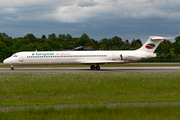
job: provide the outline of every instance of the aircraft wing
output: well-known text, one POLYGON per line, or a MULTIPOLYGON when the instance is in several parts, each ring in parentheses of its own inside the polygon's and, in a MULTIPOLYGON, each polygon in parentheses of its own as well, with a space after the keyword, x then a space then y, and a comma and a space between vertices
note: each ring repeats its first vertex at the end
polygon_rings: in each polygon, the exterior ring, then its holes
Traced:
POLYGON ((98 64, 108 63, 112 63, 121 62, 119 61, 87 61, 83 60, 85 61, 79 61, 79 63, 84 64, 97 64, 100 63, 98 64))

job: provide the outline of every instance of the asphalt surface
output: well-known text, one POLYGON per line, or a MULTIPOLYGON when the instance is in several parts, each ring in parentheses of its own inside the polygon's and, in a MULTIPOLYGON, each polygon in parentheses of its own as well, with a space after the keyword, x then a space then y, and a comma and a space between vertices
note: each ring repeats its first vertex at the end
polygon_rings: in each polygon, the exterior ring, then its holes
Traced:
POLYGON ((180 73, 180 67, 101 67, 101 70, 90 70, 90 68, 88 67, 63 67, 59 68, 16 68, 13 70, 12 70, 9 68, 0 68, 0 73, 180 73))

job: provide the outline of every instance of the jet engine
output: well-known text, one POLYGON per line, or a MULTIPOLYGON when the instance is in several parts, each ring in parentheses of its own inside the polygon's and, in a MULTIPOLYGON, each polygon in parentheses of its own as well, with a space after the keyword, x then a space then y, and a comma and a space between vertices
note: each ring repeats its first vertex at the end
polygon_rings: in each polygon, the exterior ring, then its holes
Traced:
POLYGON ((121 59, 121 60, 130 61, 138 61, 144 59, 145 59, 145 57, 139 56, 125 55, 120 55, 121 59))

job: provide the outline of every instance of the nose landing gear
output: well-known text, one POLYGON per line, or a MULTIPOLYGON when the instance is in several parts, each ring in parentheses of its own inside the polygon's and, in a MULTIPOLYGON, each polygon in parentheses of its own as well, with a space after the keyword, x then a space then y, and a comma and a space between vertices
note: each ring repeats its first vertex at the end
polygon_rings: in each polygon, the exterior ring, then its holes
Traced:
POLYGON ((14 70, 14 66, 12 64, 11 66, 11 70, 14 70))
POLYGON ((100 67, 98 63, 97 66, 92 65, 90 66, 91 70, 100 70, 100 67))

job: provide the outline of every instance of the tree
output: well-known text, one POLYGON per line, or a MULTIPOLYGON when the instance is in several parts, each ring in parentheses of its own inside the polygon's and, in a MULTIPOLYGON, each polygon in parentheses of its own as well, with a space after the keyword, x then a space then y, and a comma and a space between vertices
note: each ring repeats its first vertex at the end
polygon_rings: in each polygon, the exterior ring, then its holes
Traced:
POLYGON ((7 46, 6 57, 8 57, 12 56, 12 54, 16 53, 18 50, 15 49, 15 46, 9 46, 8 48, 7 46))
POLYGON ((122 48, 124 44, 124 43, 120 37, 116 36, 112 38, 112 47, 113 45, 112 49, 114 50, 118 50, 122 49, 122 48))
POLYGON ((129 50, 131 46, 130 42, 128 41, 130 40, 125 40, 123 48, 125 50, 129 50))
POLYGON ((24 40, 25 38, 27 42, 28 41, 30 40, 30 44, 32 42, 33 43, 37 41, 37 39, 31 32, 29 35, 28 33, 25 37, 24 35, 24 40))
POLYGON ((0 33, 0 38, 7 38, 9 36, 5 33, 0 33))
POLYGON ((53 51, 53 48, 47 43, 43 43, 43 51, 53 51))
POLYGON ((88 35, 84 33, 80 38, 78 42, 79 46, 93 46, 93 42, 89 37, 88 35))
POLYGON ((102 49, 103 46, 104 50, 109 50, 110 47, 112 50, 112 40, 110 39, 104 38, 100 40, 102 41, 99 42, 99 45, 102 49))
POLYGON ((175 54, 178 55, 180 54, 180 36, 179 36, 175 38, 174 49, 175 54))
POLYGON ((44 39, 47 39, 45 35, 44 35, 40 38, 44 39))
POLYGON ((40 51, 44 51, 43 44, 41 43, 35 43, 34 48, 35 46, 35 50, 40 51))
POLYGON ((96 51, 97 50, 99 49, 99 45, 98 41, 97 41, 93 39, 91 39, 93 42, 93 47, 96 51))
POLYGON ((56 37, 56 34, 53 33, 48 36, 48 39, 49 41, 48 42, 45 42, 43 44, 47 43, 48 45, 46 45, 46 49, 54 49, 54 50, 59 50, 60 49, 60 45, 59 45, 60 43, 59 43, 59 39, 56 37), (48 46, 49 45, 49 46, 48 46))
POLYGON ((142 45, 142 43, 140 39, 135 40, 134 38, 133 41, 131 43, 131 48, 129 49, 134 50, 140 48, 142 45))
POLYGON ((29 44, 20 46, 20 49, 19 47, 18 51, 34 51, 33 44, 31 43, 29 44))
POLYGON ((0 58, 1 60, 7 58, 8 57, 7 52, 7 47, 5 43, 1 41, 0 42, 0 58))
POLYGON ((131 43, 131 47, 135 47, 136 45, 136 40, 134 38, 133 41, 131 43))
POLYGON ((160 55, 169 55, 169 58, 172 57, 173 53, 174 54, 173 50, 174 52, 174 49, 172 49, 172 43, 168 40, 163 40, 159 45, 155 51, 157 53, 160 55), (170 54, 171 54, 171 55, 170 56, 170 54))
POLYGON ((55 33, 51 33, 53 34, 48 35, 48 40, 51 40, 56 41, 57 39, 56 34, 55 33))
POLYGON ((59 34, 58 36, 59 42, 61 42, 65 41, 66 37, 66 35, 64 34, 59 34))
POLYGON ((136 44, 138 44, 142 46, 142 43, 140 39, 137 39, 136 42, 136 44))
POLYGON ((73 39, 71 35, 69 34, 67 34, 65 38, 65 42, 66 41, 68 45, 74 45, 73 39))
POLYGON ((129 39, 128 41, 126 38, 125 43, 125 45, 128 45, 126 46, 130 45, 129 39))
POLYGON ((13 41, 12 37, 5 37, 7 38, 1 37, 0 40, 1 41, 5 43, 7 47, 8 46, 13 46, 13 41))
POLYGON ((19 40, 19 42, 20 46, 25 45, 32 43, 30 39, 28 38, 23 38, 19 40))

